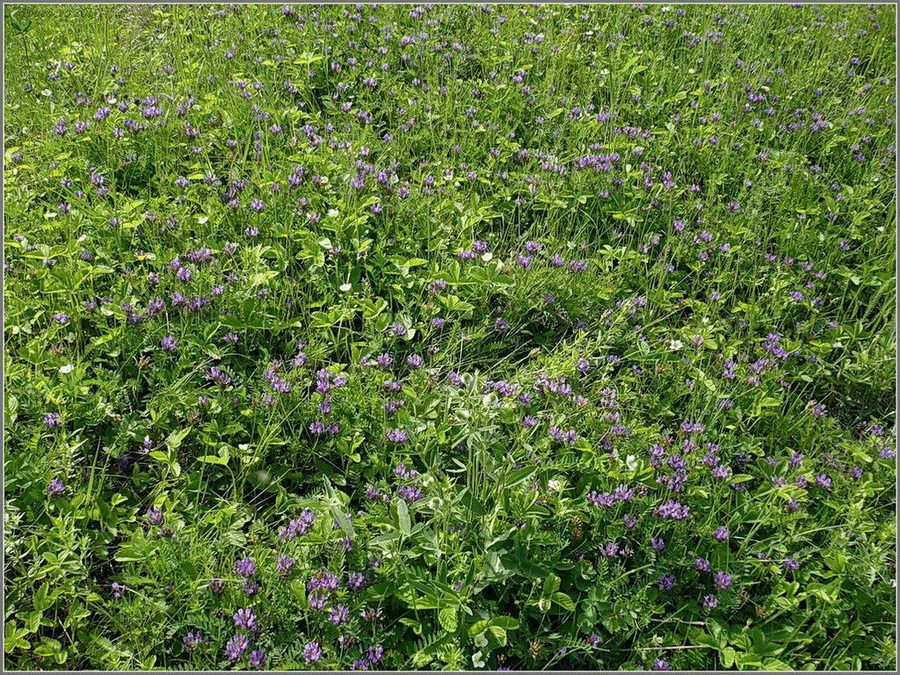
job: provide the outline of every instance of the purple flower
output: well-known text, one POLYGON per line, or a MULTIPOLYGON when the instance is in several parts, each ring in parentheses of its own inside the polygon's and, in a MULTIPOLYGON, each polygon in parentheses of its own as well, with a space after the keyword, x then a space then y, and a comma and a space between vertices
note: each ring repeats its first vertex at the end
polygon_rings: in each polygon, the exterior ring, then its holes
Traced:
POLYGON ((726 541, 729 537, 729 531, 725 526, 721 526, 712 533, 714 537, 717 541, 722 542, 726 541))
POLYGON ((718 604, 717 597, 713 594, 708 594, 704 596, 702 604, 704 607, 711 608, 715 608, 718 604))
POLYGON ((58 478, 53 478, 49 483, 46 490, 49 497, 55 497, 61 494, 65 491, 66 487, 62 481, 62 480, 58 478))
POLYGON ((253 613, 252 609, 246 608, 241 608, 233 616, 235 623, 238 628, 245 628, 249 630, 255 630, 257 627, 257 623, 255 615, 253 613))
POLYGON ((235 573, 242 577, 249 579, 255 576, 257 569, 255 562, 248 556, 235 562, 235 573))
POLYGON ((59 426, 61 423, 61 417, 60 413, 56 412, 52 412, 44 414, 44 423, 47 427, 52 428, 59 426))
POLYGON ((710 562, 706 559, 701 557, 695 558, 694 564, 695 568, 699 571, 707 573, 711 572, 711 566, 710 562))
POLYGON ((304 658, 307 664, 317 663, 321 658, 323 654, 321 646, 316 642, 311 642, 304 645, 303 654, 304 658))
POLYGON ((382 659, 384 652, 383 648, 380 646, 371 646, 366 652, 366 657, 369 662, 373 664, 378 663, 382 659))
POLYGON ((348 575, 347 583, 347 587, 355 591, 360 590, 366 587, 368 583, 367 577, 363 574, 359 572, 353 572, 348 575))
POLYGON ((226 645, 226 655, 229 660, 239 660, 249 646, 249 642, 247 636, 243 634, 236 634, 230 639, 226 645))
POLYGON ((260 648, 253 651, 249 654, 248 661, 249 665, 254 668, 258 668, 264 665, 267 658, 267 654, 265 650, 260 648))
POLYGON ((111 588, 113 592, 113 598, 117 599, 121 598, 125 590, 127 590, 127 585, 116 582, 111 583, 111 588))
POLYGON ((670 500, 665 503, 656 509, 656 513, 659 517, 680 520, 686 519, 689 515, 690 510, 688 506, 681 505, 673 500, 670 500))
POLYGON ((714 577, 714 584, 718 590, 723 590, 731 586, 732 582, 732 579, 730 575, 722 571, 717 571, 714 577))
POLYGON ((174 337, 170 336, 162 337, 161 344, 161 348, 165 351, 173 352, 177 347, 177 341, 174 337))
POLYGON ((408 435, 406 431, 401 429, 389 429, 387 432, 387 439, 393 443, 400 444, 406 443, 408 439, 408 435))
POLYGON ((397 490, 397 494, 408 503, 414 502, 424 498, 424 494, 417 488, 410 486, 400 486, 397 490))
POLYGON ((183 639, 183 643, 187 651, 191 652, 196 651, 203 639, 202 633, 198 631, 196 632, 188 632, 183 639))
POLYGON ((674 589, 675 583, 675 578, 673 575, 663 574, 660 578, 658 582, 658 586, 660 590, 665 591, 669 591, 674 589))
POLYGON ((324 593, 316 592, 312 592, 308 597, 309 606, 314 610, 320 610, 324 609, 328 601, 327 597, 324 593))
POLYGON ((795 558, 791 556, 788 556, 783 563, 785 570, 793 571, 798 570, 800 566, 800 562, 795 558))
POLYGON ((276 566, 277 571, 280 576, 285 577, 289 575, 291 569, 295 563, 295 560, 284 554, 280 554, 277 561, 276 566))
POLYGON ((652 666, 652 670, 657 671, 668 671, 672 670, 672 668, 667 660, 662 658, 658 658, 653 662, 652 666))
POLYGON ((164 513, 160 507, 150 507, 145 514, 145 519, 148 524, 153 526, 160 525, 164 520, 164 513))
POLYGON ((331 611, 328 620, 337 627, 349 620, 349 611, 344 605, 336 605, 331 611))

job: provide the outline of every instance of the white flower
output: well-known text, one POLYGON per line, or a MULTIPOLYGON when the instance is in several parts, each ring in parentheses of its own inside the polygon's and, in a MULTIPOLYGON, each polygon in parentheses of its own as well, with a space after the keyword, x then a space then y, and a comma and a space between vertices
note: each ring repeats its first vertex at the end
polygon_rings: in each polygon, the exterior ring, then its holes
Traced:
POLYGON ((682 349, 684 345, 683 344, 680 340, 674 339, 676 340, 671 340, 669 343, 669 348, 676 351, 682 349))
POLYGON ((549 481, 548 482, 548 489, 552 491, 557 491, 561 489, 561 481, 554 479, 549 481))
POLYGON ((482 652, 478 650, 472 657, 473 666, 476 668, 483 668, 485 665, 485 661, 482 660, 482 652))
POLYGON ((638 463, 636 455, 628 455, 626 458, 626 466, 630 471, 634 471, 638 467, 638 463))
POLYGON ((476 647, 482 648, 488 645, 488 641, 484 634, 478 634, 474 639, 474 643, 476 647))

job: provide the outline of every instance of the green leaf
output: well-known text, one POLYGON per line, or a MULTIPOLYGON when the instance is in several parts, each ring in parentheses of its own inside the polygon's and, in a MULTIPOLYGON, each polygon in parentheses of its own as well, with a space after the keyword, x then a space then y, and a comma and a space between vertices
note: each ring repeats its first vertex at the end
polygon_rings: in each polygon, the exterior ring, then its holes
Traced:
POLYGON ((519 621, 513 617, 507 616, 500 616, 491 619, 490 624, 502 627, 507 630, 515 630, 519 628, 519 621))
POLYGON ((575 610, 575 603, 569 596, 564 593, 558 592, 552 594, 552 601, 556 604, 571 612, 575 610))
POLYGON ((547 598, 549 597, 559 589, 561 583, 560 579, 555 573, 551 572, 546 578, 544 584, 542 592, 542 597, 547 598))
POLYGON ((220 465, 227 465, 229 459, 224 458, 214 455, 202 455, 204 456, 197 457, 197 461, 205 463, 215 464, 220 465))
POLYGON ((169 448, 176 449, 180 447, 183 441, 190 432, 190 428, 189 427, 170 433, 166 440, 166 444, 169 448))
POLYGON ((395 502, 395 507, 397 512, 399 529, 404 535, 409 535, 411 530, 411 522, 406 502, 402 499, 397 499, 395 502))
POLYGON ((442 628, 448 632, 455 633, 458 627, 458 620, 456 608, 445 608, 438 611, 438 620, 442 628))
POLYGON ((298 601, 302 609, 308 606, 308 602, 305 585, 301 580, 297 579, 291 582, 290 587, 291 592, 298 601))

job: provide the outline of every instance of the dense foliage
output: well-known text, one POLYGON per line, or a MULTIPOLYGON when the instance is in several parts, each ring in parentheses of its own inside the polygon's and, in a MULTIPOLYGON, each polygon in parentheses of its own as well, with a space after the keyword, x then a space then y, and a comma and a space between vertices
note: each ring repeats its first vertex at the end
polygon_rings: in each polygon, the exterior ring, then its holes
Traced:
POLYGON ((895 666, 894 251, 895 213, 895 7, 767 6, 224 6, 6 6, 5 253, 5 665, 15 669, 280 668, 315 669, 889 669, 895 666))

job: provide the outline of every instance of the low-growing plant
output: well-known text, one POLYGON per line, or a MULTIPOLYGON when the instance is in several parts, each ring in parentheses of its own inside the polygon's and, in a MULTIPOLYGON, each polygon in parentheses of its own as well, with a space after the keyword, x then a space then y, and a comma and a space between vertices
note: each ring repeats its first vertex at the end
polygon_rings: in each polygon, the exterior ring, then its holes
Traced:
POLYGON ((224 5, 7 5, 5 44, 5 665, 12 670, 421 669, 609 670, 678 669, 846 670, 895 668, 895 8, 890 6, 224 5))

